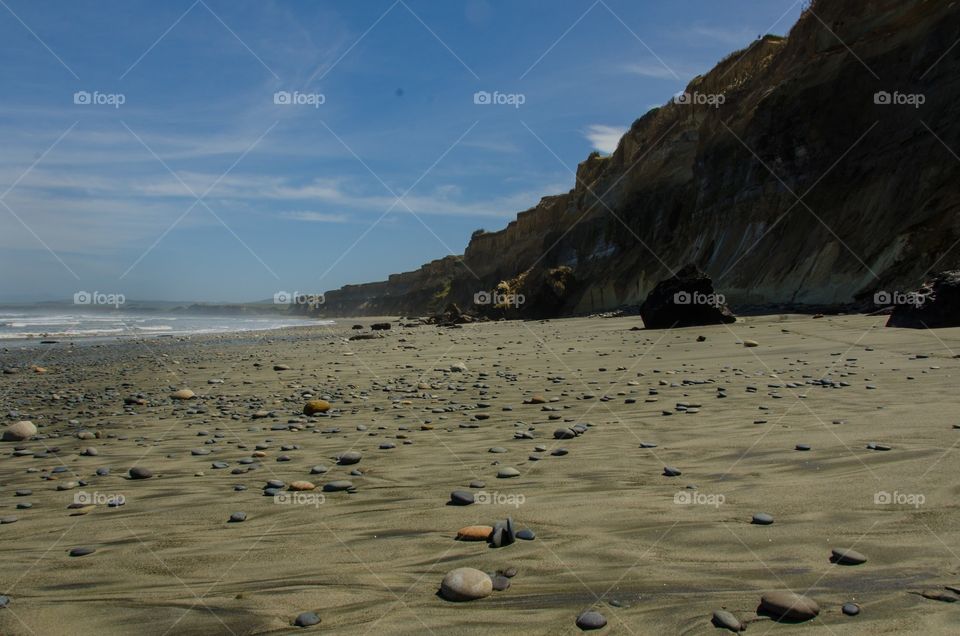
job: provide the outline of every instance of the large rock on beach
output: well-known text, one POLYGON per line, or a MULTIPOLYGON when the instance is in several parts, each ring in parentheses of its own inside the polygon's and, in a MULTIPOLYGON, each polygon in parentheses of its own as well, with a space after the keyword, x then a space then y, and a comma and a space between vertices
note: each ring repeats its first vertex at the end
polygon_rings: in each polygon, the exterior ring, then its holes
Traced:
POLYGON ((689 263, 672 277, 658 283, 649 294, 639 310, 646 329, 661 329, 734 323, 736 319, 723 301, 723 297, 715 293, 710 277, 694 265, 689 263))
MULTIPOLYGON (((956 327, 960 326, 960 270, 938 272, 915 291, 904 295, 903 302, 897 302, 890 317, 886 323, 887 327, 913 328, 918 329, 956 327)), ((899 299, 887 294, 892 302, 899 299)), ((880 298, 883 292, 879 292, 874 298, 880 298)))

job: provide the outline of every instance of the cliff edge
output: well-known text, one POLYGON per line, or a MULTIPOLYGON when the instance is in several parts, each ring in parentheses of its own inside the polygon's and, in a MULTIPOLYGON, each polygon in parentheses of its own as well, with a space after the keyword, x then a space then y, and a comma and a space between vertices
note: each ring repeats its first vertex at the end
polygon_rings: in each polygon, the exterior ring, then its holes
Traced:
POLYGON ((382 282, 347 286, 326 295, 325 315, 426 314, 453 302, 491 313, 498 298, 521 298, 523 303, 501 303, 500 312, 509 317, 544 317, 596 312, 641 303, 656 283, 692 262, 708 273, 731 306, 761 305, 816 306, 868 303, 875 291, 913 289, 928 271, 960 267, 960 214, 960 161, 951 148, 960 149, 960 47, 952 47, 960 30, 960 3, 937 0, 818 0, 805 12, 786 38, 767 36, 728 56, 707 74, 692 79, 682 96, 636 120, 609 158, 595 153, 578 166, 575 188, 564 194, 546 197, 500 231, 475 233, 462 256, 449 256, 382 282))

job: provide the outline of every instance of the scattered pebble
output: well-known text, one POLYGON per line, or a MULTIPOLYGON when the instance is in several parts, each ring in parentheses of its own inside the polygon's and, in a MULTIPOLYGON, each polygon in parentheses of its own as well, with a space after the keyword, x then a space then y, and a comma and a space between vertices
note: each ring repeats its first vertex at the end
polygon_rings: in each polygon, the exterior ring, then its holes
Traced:
POLYGON ((590 610, 579 615, 576 621, 576 625, 583 630, 591 630, 600 629, 606 626, 607 622, 606 618, 598 612, 590 610))

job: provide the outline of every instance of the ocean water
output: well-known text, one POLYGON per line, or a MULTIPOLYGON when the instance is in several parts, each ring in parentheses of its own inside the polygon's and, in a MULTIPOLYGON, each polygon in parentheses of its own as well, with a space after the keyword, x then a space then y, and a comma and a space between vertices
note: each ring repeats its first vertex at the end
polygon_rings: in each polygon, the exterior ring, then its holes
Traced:
POLYGON ((94 313, 53 311, 10 311, 0 310, 0 341, 30 339, 122 338, 127 337, 174 336, 271 330, 285 327, 331 325, 335 323, 330 320, 315 320, 274 316, 224 316, 170 315, 151 312, 147 313, 125 312, 94 313))

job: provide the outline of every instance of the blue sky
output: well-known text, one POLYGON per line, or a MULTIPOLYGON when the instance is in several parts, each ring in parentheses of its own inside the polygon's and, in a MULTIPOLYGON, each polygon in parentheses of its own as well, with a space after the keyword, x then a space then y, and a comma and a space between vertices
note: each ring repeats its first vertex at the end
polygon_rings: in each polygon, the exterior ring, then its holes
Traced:
POLYGON ((609 151, 632 121, 681 90, 691 78, 766 32, 785 34, 801 14, 801 0, 679 0, 672 2, 629 0, 378 0, 362 1, 200 0, 0 0, 0 73, 5 91, 0 109, 0 301, 66 299, 79 290, 123 293, 129 298, 220 302, 264 299, 279 290, 311 292, 375 280, 463 250, 473 229, 497 230, 544 195, 565 191, 573 185, 573 169, 594 149, 609 151), (502 104, 475 104, 476 92, 498 93, 502 104))

